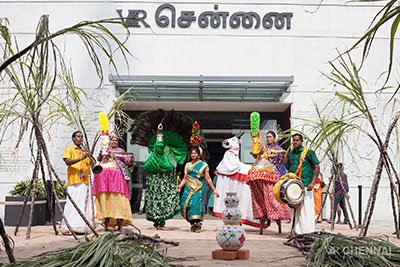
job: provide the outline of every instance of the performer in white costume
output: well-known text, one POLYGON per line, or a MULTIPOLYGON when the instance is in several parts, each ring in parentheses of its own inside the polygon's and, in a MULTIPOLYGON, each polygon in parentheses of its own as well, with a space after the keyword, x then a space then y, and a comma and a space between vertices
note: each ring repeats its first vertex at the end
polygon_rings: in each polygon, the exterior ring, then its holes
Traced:
MULTIPOLYGON (((216 190, 221 196, 225 196, 227 192, 236 192, 240 200, 239 207, 242 213, 241 223, 256 227, 260 227, 259 219, 254 219, 253 215, 251 193, 250 188, 244 181, 252 165, 242 163, 239 158, 240 146, 242 134, 237 134, 233 137, 225 140, 222 142, 222 146, 227 149, 222 160, 216 168, 218 178, 216 186, 216 190)), ((214 198, 214 206, 212 215, 215 217, 221 217, 222 210, 225 208, 224 197, 214 198)), ((268 227, 266 224, 264 228, 268 227)))

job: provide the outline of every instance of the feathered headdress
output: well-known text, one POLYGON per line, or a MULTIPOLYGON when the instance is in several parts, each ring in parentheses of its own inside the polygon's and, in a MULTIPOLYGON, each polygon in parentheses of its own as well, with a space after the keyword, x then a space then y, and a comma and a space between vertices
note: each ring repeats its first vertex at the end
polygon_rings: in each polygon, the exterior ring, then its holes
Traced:
POLYGON ((161 121, 163 126, 163 130, 177 133, 188 146, 190 144, 191 132, 193 121, 190 117, 186 116, 183 112, 171 110, 158 109, 141 113, 138 118, 134 122, 130 130, 131 134, 131 144, 136 144, 144 146, 148 146, 150 140, 153 136, 157 134, 158 126, 161 121))
POLYGON ((191 131, 193 122, 191 118, 187 116, 183 113, 178 111, 158 109, 141 113, 138 118, 134 122, 130 130, 131 134, 131 144, 136 144, 148 147, 152 152, 158 136, 160 141, 162 137, 165 144, 174 155, 178 164, 183 164, 187 155, 188 146, 190 145, 191 131))
POLYGON ((268 132, 270 132, 270 131, 275 133, 276 140, 274 141, 278 142, 280 139, 280 138, 284 137, 284 134, 282 130, 279 125, 275 121, 274 123, 267 125, 266 129, 264 129, 268 132))

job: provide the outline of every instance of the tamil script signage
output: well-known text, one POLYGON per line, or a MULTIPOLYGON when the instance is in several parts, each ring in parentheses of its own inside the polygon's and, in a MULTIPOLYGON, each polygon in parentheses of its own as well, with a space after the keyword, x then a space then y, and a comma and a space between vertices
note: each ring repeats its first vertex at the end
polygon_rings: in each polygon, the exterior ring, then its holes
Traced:
MULTIPOLYGON (((154 16, 155 23, 162 28, 187 28, 197 23, 200 28, 220 28, 224 29, 229 28, 235 29, 241 26, 245 29, 260 29, 258 28, 269 29, 273 28, 280 29, 291 29, 291 20, 294 14, 290 12, 269 12, 260 15, 259 13, 251 11, 249 12, 239 11, 231 13, 227 11, 219 11, 218 5, 214 5, 214 11, 204 11, 197 15, 194 11, 177 11, 173 4, 161 4, 156 10, 154 16)), ((124 15, 122 10, 117 10, 117 11, 123 22, 127 27, 131 27, 138 28, 142 26, 150 27, 147 22, 149 18, 146 10, 128 10, 128 14, 124 15)))

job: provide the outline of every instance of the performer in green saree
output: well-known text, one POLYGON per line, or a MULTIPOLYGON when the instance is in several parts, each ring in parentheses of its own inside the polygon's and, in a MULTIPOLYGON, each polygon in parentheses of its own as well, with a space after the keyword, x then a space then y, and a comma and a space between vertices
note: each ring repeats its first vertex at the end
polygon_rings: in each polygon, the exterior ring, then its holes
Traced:
POLYGON ((198 147, 191 148, 191 157, 192 161, 186 164, 184 178, 176 190, 180 192, 182 187, 185 186, 183 195, 181 201, 181 212, 183 216, 191 225, 190 231, 195 232, 200 232, 201 228, 201 221, 203 221, 204 205, 204 199, 205 181, 207 182, 217 198, 219 195, 217 193, 210 177, 208 164, 200 158, 201 153, 198 147))

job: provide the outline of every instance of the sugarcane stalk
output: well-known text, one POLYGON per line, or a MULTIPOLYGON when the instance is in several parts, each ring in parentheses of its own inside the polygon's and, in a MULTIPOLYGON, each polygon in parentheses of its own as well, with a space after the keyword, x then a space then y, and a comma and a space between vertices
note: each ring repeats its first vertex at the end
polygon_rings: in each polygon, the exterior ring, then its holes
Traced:
POLYGON ((2 220, 0 217, 0 234, 3 240, 4 245, 6 250, 7 255, 10 262, 11 263, 15 262, 16 261, 14 255, 13 256, 13 251, 10 245, 10 241, 8 236, 5 230, 5 228, 2 220))
MULTIPOLYGON (((51 169, 51 166, 49 162, 47 162, 47 166, 49 171, 49 176, 51 183, 52 190, 56 201, 57 206, 58 206, 63 219, 68 229, 75 239, 78 240, 78 239, 71 227, 65 215, 64 216, 64 211, 62 207, 61 206, 58 196, 56 192, 55 187, 50 169, 51 169)), ((65 192, 67 191, 63 188, 65 192)))
MULTIPOLYGON (((92 220, 93 227, 96 228, 95 216, 94 207, 94 202, 93 197, 91 193, 93 183, 92 182, 92 176, 90 171, 89 173, 89 178, 88 176, 89 182, 89 197, 91 202, 92 220)), ((87 135, 79 110, 79 106, 78 108, 78 117, 79 123, 81 127, 85 138, 86 146, 89 150, 89 144, 87 135)), ((91 160, 90 166, 91 164, 91 168, 92 168, 94 163, 91 160)), ((92 154, 94 149, 89 152, 92 154)))
POLYGON ((393 203, 392 202, 393 210, 393 217, 395 221, 395 225, 396 233, 397 238, 399 238, 399 231, 398 226, 397 215, 395 205, 394 196, 396 196, 398 209, 399 211, 400 203, 400 198, 398 193, 395 189, 395 184, 392 176, 391 171, 389 164, 387 160, 388 156, 386 152, 384 155, 384 164, 387 174, 389 178, 391 190, 391 194, 393 203))
POLYGON ((395 204, 394 195, 395 188, 392 183, 390 183, 391 197, 392 209, 394 221, 396 236, 398 239, 400 238, 399 231, 398 221, 397 216, 395 204))
POLYGON ((31 199, 30 206, 29 217, 26 234, 26 239, 30 239, 30 235, 32 223, 35 199, 35 197, 37 186, 38 178, 37 176, 32 178, 33 180, 33 189, 31 192, 31 199))
POLYGON ((334 197, 336 188, 337 170, 337 164, 336 159, 333 163, 332 167, 333 171, 332 179, 331 179, 333 183, 332 193, 333 197, 333 204, 331 210, 331 226, 330 228, 332 232, 334 229, 334 223, 336 213, 334 215, 335 203, 334 197))
MULTIPOLYGON (((378 148, 380 152, 379 160, 377 166, 369 198, 365 212, 364 218, 359 236, 366 236, 373 212, 376 200, 376 197, 380 180, 382 174, 384 161, 382 153, 386 151, 389 143, 390 137, 392 132, 396 126, 398 121, 400 118, 400 112, 397 112, 391 124, 388 129, 383 146, 378 148)), ((378 140, 380 140, 380 136, 376 133, 378 140)), ((375 125, 372 123, 373 127, 375 125)), ((399 211, 400 213, 400 206, 399 211)))
POLYGON ((55 216, 52 205, 51 197, 52 191, 51 193, 46 185, 45 172, 45 170, 43 164, 43 160, 41 152, 40 151, 42 150, 39 150, 38 157, 40 157, 40 162, 39 160, 40 167, 42 174, 42 179, 44 185, 45 185, 47 204, 48 202, 48 211, 49 211, 52 222, 53 229, 55 233, 55 235, 58 235, 58 232, 56 224, 55 216))
POLYGON ((371 219, 376 199, 377 192, 383 169, 383 160, 382 155, 380 155, 377 166, 374 179, 372 185, 369 198, 367 204, 365 211, 363 222, 361 226, 361 230, 359 234, 360 238, 362 236, 366 236, 367 232, 371 219))
MULTIPOLYGON (((25 208, 26 205, 32 188, 34 180, 33 177, 36 177, 39 165, 39 158, 37 157, 35 161, 35 166, 33 171, 32 178, 28 187, 26 195, 24 199, 24 202, 21 209, 16 226, 14 231, 14 235, 16 236, 18 232, 20 224, 21 224, 22 216, 24 212, 25 208)), ((39 153, 38 151, 37 153, 39 153)))

